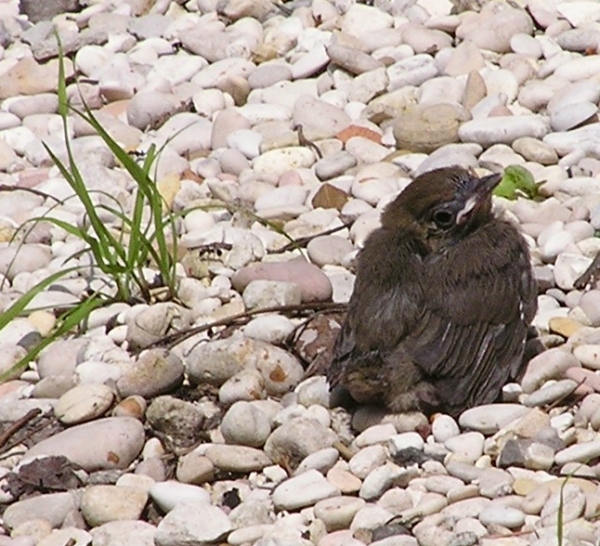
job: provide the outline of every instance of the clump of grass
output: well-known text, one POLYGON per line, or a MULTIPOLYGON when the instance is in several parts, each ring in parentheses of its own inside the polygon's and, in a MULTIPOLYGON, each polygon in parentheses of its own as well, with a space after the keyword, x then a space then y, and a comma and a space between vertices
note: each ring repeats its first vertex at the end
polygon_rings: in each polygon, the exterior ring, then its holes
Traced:
POLYGON ((142 164, 138 164, 108 133, 84 102, 83 112, 68 105, 63 57, 61 53, 59 60, 58 92, 59 106, 58 112, 62 119, 63 132, 68 162, 64 162, 44 143, 45 149, 84 207, 89 229, 77 227, 55 218, 46 219, 72 235, 84 241, 92 254, 96 266, 114 281, 116 288, 115 300, 129 301, 135 297, 150 301, 151 287, 144 276, 144 269, 151 260, 158 269, 159 283, 167 288, 170 298, 175 294, 175 261, 171 255, 171 246, 167 241, 167 227, 172 229, 172 242, 175 246, 177 239, 173 215, 163 215, 163 199, 151 174, 151 169, 157 158, 156 146, 151 146, 142 164), (117 205, 95 204, 86 186, 73 154, 68 131, 68 121, 69 111, 90 125, 101 138, 136 184, 134 203, 130 214, 117 205), (114 215, 121 223, 121 232, 117 235, 100 218, 99 209, 114 215), (144 209, 149 209, 149 220, 144 221, 144 209), (127 232, 127 243, 123 240, 127 232))
MULTIPOLYGON (((63 229, 69 234, 85 242, 84 252, 92 253, 94 267, 100 270, 105 276, 103 288, 92 291, 78 304, 60 314, 50 334, 30 350, 27 355, 6 372, 0 375, 0 384, 19 370, 23 370, 46 346, 83 324, 94 309, 114 301, 151 301, 154 287, 164 289, 163 299, 173 298, 176 290, 176 268, 177 237, 174 214, 163 209, 163 199, 151 172, 159 153, 153 144, 140 164, 108 133, 84 102, 83 110, 74 109, 68 103, 63 53, 59 45, 58 99, 67 159, 63 160, 44 142, 46 151, 83 206, 85 213, 85 225, 80 227, 50 215, 31 219, 29 223, 48 222, 63 229), (114 206, 104 203, 96 203, 84 180, 73 153, 68 130, 69 114, 78 116, 95 130, 136 185, 131 211, 127 211, 110 195, 103 193, 114 206), (109 213, 121 223, 116 230, 101 219, 102 213, 109 213), (144 271, 151 261, 157 270, 156 278, 149 282, 144 271), (108 284, 113 290, 106 290, 108 284)), ((17 317, 27 312, 28 306, 35 297, 61 278, 82 268, 70 268, 54 273, 37 284, 19 298, 0 316, 0 330, 17 317)))

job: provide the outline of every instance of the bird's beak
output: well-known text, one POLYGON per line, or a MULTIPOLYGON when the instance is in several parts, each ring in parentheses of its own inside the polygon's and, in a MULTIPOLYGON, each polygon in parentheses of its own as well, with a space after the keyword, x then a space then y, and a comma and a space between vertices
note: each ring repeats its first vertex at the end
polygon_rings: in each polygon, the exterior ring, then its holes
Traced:
POLYGON ((502 175, 498 173, 479 178, 473 178, 469 190, 469 195, 463 207, 458 213, 456 219, 456 224, 461 225, 465 224, 470 216, 485 202, 490 198, 492 192, 502 179, 502 175))

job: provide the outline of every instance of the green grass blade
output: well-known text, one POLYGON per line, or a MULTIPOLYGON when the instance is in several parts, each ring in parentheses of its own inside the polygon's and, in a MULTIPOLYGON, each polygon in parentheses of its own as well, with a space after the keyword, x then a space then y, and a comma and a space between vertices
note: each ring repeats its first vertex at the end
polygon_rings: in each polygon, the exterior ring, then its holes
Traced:
POLYGON ((73 267, 62 271, 57 272, 39 282, 19 298, 7 309, 0 314, 0 330, 7 326, 11 321, 20 316, 30 302, 40 293, 49 286, 62 277, 70 273, 79 269, 78 267, 73 267))
POLYGON ((57 91, 59 104, 58 105, 58 114, 65 119, 68 114, 68 99, 66 89, 66 82, 64 62, 64 57, 61 40, 58 31, 54 32, 57 41, 59 57, 58 76, 58 89, 57 91))
POLYGON ((0 385, 16 373, 16 371, 24 369, 31 361, 35 360, 42 350, 61 337, 69 333, 70 331, 89 317, 90 313, 95 309, 104 305, 106 300, 97 293, 96 293, 72 309, 68 311, 58 320, 57 324, 49 336, 43 339, 34 347, 21 359, 8 370, 0 375, 0 385))
POLYGON ((108 250, 112 248, 121 259, 125 258, 124 251, 122 247, 100 219, 97 214, 95 205, 92 200, 70 151, 70 146, 67 142, 67 152, 69 156, 70 166, 70 171, 65 165, 44 142, 45 148, 65 179, 71 186, 80 200, 90 221, 91 226, 98 239, 99 246, 97 250, 102 257, 102 262, 109 262, 114 261, 113 253, 108 250))

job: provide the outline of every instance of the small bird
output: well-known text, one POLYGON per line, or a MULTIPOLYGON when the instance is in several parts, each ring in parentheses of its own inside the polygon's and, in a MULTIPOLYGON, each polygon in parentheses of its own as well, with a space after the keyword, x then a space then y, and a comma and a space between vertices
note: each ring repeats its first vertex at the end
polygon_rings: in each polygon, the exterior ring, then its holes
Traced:
POLYGON ((416 177, 383 211, 380 227, 370 234, 358 256, 356 280, 347 315, 334 346, 333 357, 327 373, 331 389, 341 386, 359 403, 383 404, 393 411, 443 411, 454 416, 471 407, 496 401, 505 382, 518 379, 524 368, 523 354, 529 326, 537 309, 537 291, 531 268, 528 246, 516 227, 492 214, 492 192, 501 179, 500 173, 478 178, 458 166, 433 170, 416 177))

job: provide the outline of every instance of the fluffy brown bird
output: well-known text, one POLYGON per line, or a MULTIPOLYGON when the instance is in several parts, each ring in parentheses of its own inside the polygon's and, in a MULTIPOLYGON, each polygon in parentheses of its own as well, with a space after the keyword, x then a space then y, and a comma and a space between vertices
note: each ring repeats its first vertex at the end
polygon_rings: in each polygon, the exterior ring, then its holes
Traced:
POLYGON ((383 211, 380 227, 368 237, 358 257, 357 275, 348 313, 335 345, 333 359, 327 373, 331 388, 342 385, 357 402, 383 404, 397 412, 413 410, 442 411, 455 415, 470 407, 496 401, 505 382, 518 378, 523 368, 523 353, 529 325, 537 309, 537 293, 526 242, 514 226, 492 215, 492 192, 502 177, 498 173, 478 179, 462 168, 435 169, 418 177, 383 211))

